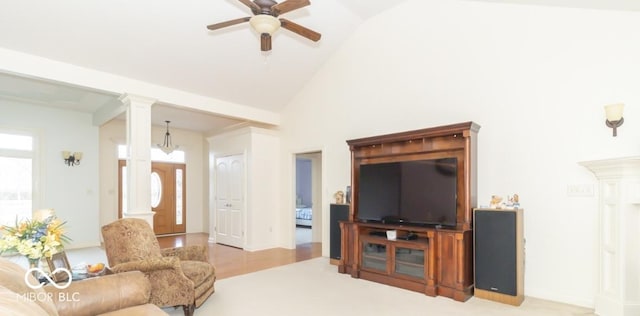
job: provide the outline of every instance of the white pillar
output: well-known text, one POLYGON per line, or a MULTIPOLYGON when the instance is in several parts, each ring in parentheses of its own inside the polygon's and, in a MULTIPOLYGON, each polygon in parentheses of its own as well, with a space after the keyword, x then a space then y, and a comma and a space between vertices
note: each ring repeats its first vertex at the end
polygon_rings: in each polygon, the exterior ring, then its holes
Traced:
POLYGON ((216 168, 215 161, 215 156, 212 150, 214 143, 214 138, 207 138, 208 144, 208 169, 209 175, 208 179, 209 183, 209 225, 209 234, 208 243, 216 243, 216 231, 217 233, 216 224, 216 191, 217 189, 215 179, 216 179, 215 168, 216 168))
POLYGON ((151 211, 151 186, 150 182, 151 172, 151 159, 150 155, 151 141, 151 107, 156 100, 144 97, 126 94, 119 98, 126 106, 127 169, 127 210, 122 217, 132 217, 144 219, 153 227, 153 217, 155 212, 151 211))
POLYGON ((599 209, 598 282, 595 303, 595 313, 602 316, 619 315, 640 315, 640 157, 630 157, 614 159, 584 162, 580 163, 595 174, 599 181, 599 209))

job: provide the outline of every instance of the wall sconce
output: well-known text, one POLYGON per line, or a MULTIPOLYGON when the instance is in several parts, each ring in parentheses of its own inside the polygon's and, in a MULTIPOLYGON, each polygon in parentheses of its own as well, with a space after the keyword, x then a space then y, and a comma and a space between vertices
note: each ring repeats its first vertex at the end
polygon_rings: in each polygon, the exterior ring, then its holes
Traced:
POLYGON ((71 153, 70 151, 63 151, 62 154, 63 158, 65 162, 68 166, 72 166, 79 165, 82 158, 83 153, 81 152, 75 152, 71 153))
POLYGON ((622 115, 624 107, 624 104, 620 103, 615 104, 605 105, 606 121, 606 125, 613 129, 613 137, 617 137, 617 128, 623 124, 624 120, 622 115))

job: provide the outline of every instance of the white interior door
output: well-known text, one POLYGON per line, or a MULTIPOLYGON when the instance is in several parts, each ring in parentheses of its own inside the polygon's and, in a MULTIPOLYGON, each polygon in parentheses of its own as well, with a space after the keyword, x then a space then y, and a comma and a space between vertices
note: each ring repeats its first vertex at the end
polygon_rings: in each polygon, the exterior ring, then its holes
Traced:
POLYGON ((244 189, 244 155, 233 155, 224 157, 216 158, 216 189, 216 241, 219 243, 240 248, 243 248, 244 242, 243 222, 244 214, 244 198, 243 193, 244 189))

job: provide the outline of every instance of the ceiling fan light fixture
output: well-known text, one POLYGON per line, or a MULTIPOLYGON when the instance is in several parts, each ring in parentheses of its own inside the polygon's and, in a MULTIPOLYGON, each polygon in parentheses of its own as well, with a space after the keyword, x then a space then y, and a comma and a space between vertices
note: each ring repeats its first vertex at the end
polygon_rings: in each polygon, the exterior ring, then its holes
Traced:
POLYGON ((249 22, 252 27, 256 31, 261 34, 267 34, 271 35, 275 32, 280 28, 281 24, 280 20, 273 16, 266 14, 260 14, 252 17, 249 22))

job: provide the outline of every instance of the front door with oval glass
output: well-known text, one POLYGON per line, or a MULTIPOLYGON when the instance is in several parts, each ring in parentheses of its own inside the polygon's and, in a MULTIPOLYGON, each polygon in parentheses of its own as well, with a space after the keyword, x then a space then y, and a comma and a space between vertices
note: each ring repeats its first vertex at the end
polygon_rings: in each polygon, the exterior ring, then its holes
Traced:
MULTIPOLYGON (((154 231, 156 235, 182 233, 186 233, 186 180, 185 164, 152 162, 151 183, 151 205, 152 209, 155 213, 154 220, 154 231)), ((118 217, 122 218, 123 212, 126 212, 126 160, 119 160, 119 210, 118 217)))

